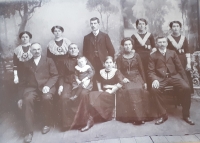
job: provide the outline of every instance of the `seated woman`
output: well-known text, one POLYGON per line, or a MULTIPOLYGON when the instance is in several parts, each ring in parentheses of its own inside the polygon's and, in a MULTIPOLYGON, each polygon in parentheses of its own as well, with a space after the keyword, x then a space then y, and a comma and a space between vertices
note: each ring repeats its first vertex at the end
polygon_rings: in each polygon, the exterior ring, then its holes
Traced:
POLYGON ((123 46, 124 50, 122 54, 117 58, 117 67, 125 77, 123 80, 124 84, 123 88, 121 93, 117 95, 117 120, 120 120, 126 122, 131 122, 135 124, 143 124, 145 120, 153 119, 151 113, 150 115, 149 98, 149 94, 147 90, 147 85, 145 76, 143 68, 142 62, 139 55, 133 50, 133 46, 134 42, 131 38, 124 38, 121 42, 122 47, 123 46))
POLYGON ((100 78, 99 78, 97 83, 98 89, 100 91, 94 91, 90 92, 89 96, 89 100, 90 104, 88 108, 89 108, 89 120, 87 121, 87 125, 83 128, 81 130, 82 132, 86 131, 93 126, 94 122, 93 123, 93 118, 99 116, 105 120, 111 120, 114 107, 114 95, 117 90, 121 88, 123 83, 122 78, 123 80, 123 76, 120 72, 120 71, 115 68, 114 67, 114 62, 112 57, 111 56, 107 56, 104 62, 104 65, 105 69, 100 70, 100 78))
MULTIPOLYGON (((84 124, 87 120, 82 118, 79 120, 81 118, 78 118, 79 113, 84 114, 84 110, 85 111, 82 107, 82 105, 87 105, 87 103, 83 103, 88 100, 86 99, 85 101, 85 96, 87 99, 90 90, 86 88, 84 88, 80 91, 79 96, 78 95, 75 99, 73 95, 75 95, 77 91, 74 89, 73 91, 73 84, 75 81, 75 77, 74 79, 76 69, 75 68, 77 64, 77 60, 79 57, 79 49, 77 45, 73 43, 69 45, 69 49, 68 53, 69 53, 68 57, 64 60, 64 65, 61 73, 61 77, 59 81, 59 86, 58 93, 60 96, 60 100, 59 100, 61 108, 62 127, 62 131, 66 131, 69 129, 76 128, 82 124, 83 125, 85 125, 81 123, 84 122, 84 124)), ((90 63, 90 62, 87 61, 88 65, 91 67, 92 71, 92 73, 89 78, 93 76, 94 72, 94 70, 90 63)))

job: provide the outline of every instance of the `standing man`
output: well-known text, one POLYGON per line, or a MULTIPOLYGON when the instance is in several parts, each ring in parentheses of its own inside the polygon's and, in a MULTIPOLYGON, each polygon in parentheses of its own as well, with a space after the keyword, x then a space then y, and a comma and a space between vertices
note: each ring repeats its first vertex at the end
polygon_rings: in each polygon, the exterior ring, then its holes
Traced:
POLYGON ((157 51, 150 55, 148 69, 148 76, 152 84, 152 89, 151 89, 155 104, 157 112, 159 117, 157 121, 154 123, 157 125, 161 124, 167 120, 168 119, 167 115, 162 96, 161 95, 165 86, 169 85, 173 86, 177 94, 181 96, 182 113, 183 119, 183 120, 187 122, 188 124, 192 125, 196 124, 190 119, 190 113, 191 97, 191 93, 188 80, 184 70, 182 66, 178 56, 175 51, 169 50, 166 48, 168 44, 167 42, 167 38, 165 37, 157 37, 156 42, 158 49, 157 51))
MULTIPOLYGON (((110 39, 111 38, 107 35, 109 34, 104 33, 99 30, 100 24, 100 22, 98 18, 96 17, 94 17, 90 19, 90 25, 92 30, 93 31, 84 37, 83 46, 83 56, 85 56, 91 63, 95 70, 95 72, 94 81, 98 80, 100 75, 99 71, 102 69, 103 69, 103 62, 106 56, 111 56, 114 58, 115 51, 110 39)), ((94 86, 96 87, 96 83, 94 86)))
POLYGON ((29 60, 29 61, 25 63, 26 73, 27 71, 27 78, 26 76, 24 80, 25 86, 25 90, 22 99, 18 100, 18 105, 23 111, 25 118, 25 122, 27 133, 27 134, 24 139, 24 143, 30 143, 32 140, 34 123, 34 110, 35 100, 40 99, 42 109, 43 109, 44 120, 44 124, 45 124, 42 130, 42 133, 45 134, 49 132, 50 130, 51 119, 52 117, 51 115, 53 107, 53 95, 54 95, 56 91, 55 84, 57 82, 58 78, 58 72, 54 63, 52 59, 42 56, 41 55, 42 49, 40 44, 38 43, 33 43, 31 46, 31 52, 33 56, 33 58, 29 60))

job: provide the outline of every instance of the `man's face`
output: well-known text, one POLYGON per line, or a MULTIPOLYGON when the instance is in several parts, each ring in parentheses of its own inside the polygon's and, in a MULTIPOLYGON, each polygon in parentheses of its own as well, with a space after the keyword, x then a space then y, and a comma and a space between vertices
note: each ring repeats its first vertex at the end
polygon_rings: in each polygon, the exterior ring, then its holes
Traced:
POLYGON ((31 46, 31 52, 34 58, 40 57, 41 55, 42 50, 40 45, 39 44, 35 44, 31 46))
POLYGON ((164 50, 167 46, 168 45, 167 40, 166 38, 160 38, 158 39, 157 40, 157 45, 159 49, 164 50))
POLYGON ((77 56, 79 54, 79 50, 77 46, 78 45, 73 44, 71 46, 70 44, 69 50, 70 51, 68 51, 71 56, 77 56))
POLYGON ((96 31, 100 29, 99 28, 100 24, 96 21, 98 20, 93 20, 95 21, 90 21, 90 24, 92 31, 96 31))

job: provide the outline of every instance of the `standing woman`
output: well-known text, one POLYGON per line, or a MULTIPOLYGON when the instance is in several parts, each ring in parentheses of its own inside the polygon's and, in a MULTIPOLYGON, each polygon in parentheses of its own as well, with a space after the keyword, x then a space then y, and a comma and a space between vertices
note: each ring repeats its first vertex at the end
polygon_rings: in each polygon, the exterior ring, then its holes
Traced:
POLYGON ((186 74, 190 83, 191 90, 193 93, 193 85, 191 76, 190 72, 191 68, 191 57, 188 45, 188 42, 185 36, 183 35, 181 35, 181 31, 182 25, 179 21, 171 21, 169 25, 171 29, 172 33, 172 34, 167 37, 168 39, 168 49, 176 51, 177 55, 178 55, 180 60, 182 64, 184 69, 185 69, 186 74))
POLYGON ((52 58, 58 70, 59 76, 61 73, 61 71, 64 59, 67 57, 68 47, 71 43, 71 41, 66 38, 63 38, 62 35, 64 31, 64 28, 60 26, 54 26, 51 28, 51 32, 54 34, 55 38, 49 42, 47 49, 47 57, 52 58))
POLYGON ((22 96, 23 94, 24 89, 23 87, 22 78, 23 78, 25 73, 24 70, 24 63, 32 58, 32 55, 30 51, 30 44, 31 46, 30 39, 32 38, 32 34, 30 32, 26 31, 19 33, 19 39, 21 40, 21 44, 17 47, 14 50, 13 62, 14 78, 14 83, 17 84, 18 84, 18 96, 22 96))
MULTIPOLYGON (((147 23, 146 19, 140 18, 141 19, 137 19, 136 23, 137 33, 134 33, 131 37, 134 41, 134 47, 136 52, 140 55, 142 62, 144 66, 144 71, 147 71, 148 63, 149 56, 151 52, 156 51, 154 38, 153 35, 149 32, 147 32, 147 27, 148 21, 147 23)), ((147 73, 144 74, 147 75, 147 73)))
POLYGON ((150 104, 149 93, 147 90, 147 84, 145 76, 142 62, 139 55, 135 51, 134 53, 133 46, 134 42, 131 38, 127 37, 129 38, 125 38, 120 42, 124 49, 124 51, 117 59, 117 67, 125 77, 123 80, 124 84, 123 88, 121 93, 117 95, 117 119, 126 122, 131 122, 134 124, 143 124, 145 121, 153 119, 153 115, 150 111, 150 104))

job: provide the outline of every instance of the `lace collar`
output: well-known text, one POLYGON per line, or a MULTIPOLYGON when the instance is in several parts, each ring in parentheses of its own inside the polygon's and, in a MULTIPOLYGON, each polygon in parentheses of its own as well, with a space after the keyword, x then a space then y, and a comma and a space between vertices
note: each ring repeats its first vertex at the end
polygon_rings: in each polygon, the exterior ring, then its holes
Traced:
POLYGON ((61 46, 60 47, 56 44, 55 40, 51 40, 48 45, 48 48, 51 53, 55 55, 63 55, 67 54, 68 50, 68 47, 71 43, 71 41, 67 40, 69 39, 63 38, 63 42, 61 46))
POLYGON ((115 74, 117 70, 116 68, 112 68, 112 70, 108 72, 104 69, 100 70, 100 74, 104 79, 108 80, 114 77, 115 74))
POLYGON ((80 67, 77 65, 76 64, 75 69, 78 70, 80 72, 84 72, 88 70, 90 68, 92 68, 88 65, 83 66, 85 67, 80 67))
POLYGON ((23 51, 22 45, 19 45, 16 49, 15 47, 14 52, 19 60, 19 61, 24 62, 25 62, 29 60, 33 57, 30 51, 30 46, 31 44, 28 45, 29 47, 28 46, 29 50, 26 52, 23 51))

